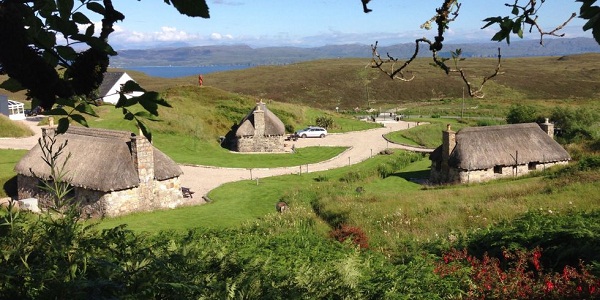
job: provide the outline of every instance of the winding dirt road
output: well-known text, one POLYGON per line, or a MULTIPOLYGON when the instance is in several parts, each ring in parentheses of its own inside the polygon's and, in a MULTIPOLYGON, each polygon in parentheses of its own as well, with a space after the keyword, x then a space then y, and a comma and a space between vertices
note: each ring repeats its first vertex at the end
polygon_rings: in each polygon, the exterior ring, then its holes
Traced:
MULTIPOLYGON (((207 194, 211 190, 223 184, 236 181, 251 179, 262 178, 280 175, 322 171, 341 167, 360 162, 369 158, 388 148, 403 149, 420 152, 429 152, 433 150, 394 144, 384 139, 383 135, 393 131, 404 130, 416 126, 416 122, 408 122, 401 121, 384 123, 385 127, 375 129, 338 134, 331 134, 324 138, 299 139, 293 143, 296 148, 312 146, 344 146, 350 148, 339 155, 326 161, 301 166, 274 168, 256 168, 251 170, 244 168, 225 168, 208 166, 180 165, 184 173, 181 179, 182 186, 189 188, 195 193, 197 199, 207 194)), ((34 118, 22 121, 31 128, 36 135, 25 138, 0 138, 0 149, 30 149, 37 144, 37 140, 41 135, 41 127, 37 126, 39 119, 34 118)))

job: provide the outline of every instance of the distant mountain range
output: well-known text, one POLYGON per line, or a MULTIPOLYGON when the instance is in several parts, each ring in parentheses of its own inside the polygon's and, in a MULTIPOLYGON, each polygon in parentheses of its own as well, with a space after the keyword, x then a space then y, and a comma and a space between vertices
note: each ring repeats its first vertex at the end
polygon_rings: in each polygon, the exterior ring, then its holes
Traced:
MULTIPOLYGON (((363 44, 350 44, 348 45, 333 45, 311 48, 289 47, 275 47, 255 48, 245 45, 159 48, 139 50, 119 50, 117 56, 111 58, 111 67, 160 66, 200 66, 223 65, 245 65, 249 66, 266 65, 283 65, 298 62, 320 59, 343 58, 371 58, 371 46, 363 44)), ((554 38, 544 40, 544 46, 540 45, 539 40, 527 40, 513 41, 509 46, 505 43, 488 42, 457 44, 446 44, 441 55, 448 55, 449 51, 461 48, 464 57, 496 57, 500 46, 503 57, 557 56, 586 53, 595 53, 600 52, 600 46, 593 38, 554 38)), ((389 46, 379 47, 378 51, 383 57, 388 53, 395 57, 404 59, 410 57, 414 51, 414 42, 389 46)), ((420 57, 430 56, 430 54, 425 47, 421 47, 420 57)))

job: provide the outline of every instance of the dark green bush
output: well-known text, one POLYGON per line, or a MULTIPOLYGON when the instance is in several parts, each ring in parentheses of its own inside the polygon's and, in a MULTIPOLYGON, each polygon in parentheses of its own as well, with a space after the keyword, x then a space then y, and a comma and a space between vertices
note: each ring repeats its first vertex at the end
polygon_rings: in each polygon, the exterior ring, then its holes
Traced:
POLYGON ((534 106, 517 104, 518 105, 512 105, 510 108, 505 121, 509 124, 528 123, 535 122, 539 118, 537 109, 534 106))

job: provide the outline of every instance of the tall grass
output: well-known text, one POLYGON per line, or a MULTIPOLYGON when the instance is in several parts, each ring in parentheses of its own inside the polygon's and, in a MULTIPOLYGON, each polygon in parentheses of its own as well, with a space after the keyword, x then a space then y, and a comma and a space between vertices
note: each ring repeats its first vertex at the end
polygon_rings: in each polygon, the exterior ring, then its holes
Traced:
POLYGON ((33 132, 24 124, 20 122, 11 120, 7 117, 1 114, 0 115, 0 137, 25 137, 32 136, 33 132))

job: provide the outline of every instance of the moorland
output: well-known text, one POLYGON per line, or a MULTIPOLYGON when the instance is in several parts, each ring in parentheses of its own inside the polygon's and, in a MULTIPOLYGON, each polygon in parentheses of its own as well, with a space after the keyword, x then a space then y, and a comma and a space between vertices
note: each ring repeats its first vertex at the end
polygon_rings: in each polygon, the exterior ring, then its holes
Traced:
MULTIPOLYGON (((526 176, 476 184, 437 186, 424 185, 430 162, 424 155, 401 151, 378 156, 355 165, 323 172, 265 178, 261 182, 241 181, 221 186, 208 194, 213 202, 199 206, 130 215, 121 218, 83 221, 77 218, 32 218, 5 210, 3 245, 12 245, 3 264, 16 272, 3 278, 3 287, 14 294, 52 295, 49 283, 58 291, 70 291, 75 297, 89 295, 159 298, 224 298, 428 299, 522 298, 573 299, 598 297, 599 282, 600 198, 599 180, 600 170, 598 123, 594 117, 592 123, 582 121, 586 134, 560 140, 573 158, 572 164, 526 176), (291 208, 287 214, 275 213, 274 203, 285 200, 291 208), (24 269, 18 252, 32 256, 24 269), (28 278, 28 285, 20 287, 12 278, 28 278)), ((316 117, 325 115, 334 119, 333 131, 363 130, 376 125, 354 120, 356 106, 363 115, 369 109, 401 112, 412 119, 432 123, 393 134, 400 142, 434 146, 445 123, 451 122, 462 127, 504 123, 508 114, 521 104, 533 107, 535 117, 571 115, 575 118, 597 112, 600 77, 599 54, 589 54, 560 57, 513 58, 502 61, 502 74, 485 86, 485 99, 463 98, 462 82, 430 66, 427 59, 415 61, 413 82, 395 82, 366 67, 363 59, 320 60, 281 66, 267 66, 205 75, 205 87, 198 87, 194 77, 173 79, 153 78, 131 71, 133 77, 146 89, 159 91, 174 108, 161 110, 161 121, 149 123, 156 136, 156 145, 180 163, 223 165, 233 157, 218 147, 217 138, 252 107, 258 99, 264 99, 289 129, 313 123, 316 117), (185 147, 168 147, 179 142, 185 147)), ((110 106, 98 107, 99 118, 90 118, 92 126, 133 130, 110 106)), ((463 65, 474 83, 495 67, 495 59, 467 59, 463 65)), ((13 173, 9 170, 24 151, 0 150, 2 179, 10 183, 13 173)), ((314 161, 336 155, 315 147, 314 161)), ((264 164, 271 159, 263 157, 252 164, 264 164)))

